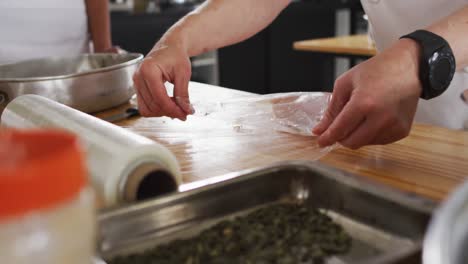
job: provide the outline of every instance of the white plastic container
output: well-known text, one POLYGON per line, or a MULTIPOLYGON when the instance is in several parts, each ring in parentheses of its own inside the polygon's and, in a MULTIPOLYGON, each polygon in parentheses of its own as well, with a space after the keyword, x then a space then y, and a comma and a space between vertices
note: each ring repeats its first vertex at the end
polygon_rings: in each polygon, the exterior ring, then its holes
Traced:
POLYGON ((94 195, 92 189, 88 185, 84 160, 78 147, 76 138, 69 133, 54 131, 38 131, 30 132, 8 131, 0 131, 0 263, 5 264, 86 264, 91 263, 95 248, 95 214, 94 195))

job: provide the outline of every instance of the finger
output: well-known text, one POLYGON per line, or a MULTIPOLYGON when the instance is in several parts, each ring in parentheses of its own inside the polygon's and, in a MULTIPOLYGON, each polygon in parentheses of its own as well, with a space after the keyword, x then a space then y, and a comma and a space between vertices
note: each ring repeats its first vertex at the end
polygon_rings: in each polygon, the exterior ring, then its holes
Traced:
POLYGON ((188 81, 187 81, 180 80, 175 82, 174 93, 174 97, 175 101, 180 108, 187 114, 190 115, 195 113, 195 109, 194 111, 192 104, 190 102, 188 91, 188 81))
POLYGON ((162 82, 156 87, 150 88, 153 98, 157 98, 159 105, 159 106, 164 114, 165 115, 172 118, 176 118, 185 121, 187 117, 187 115, 168 94, 164 84, 162 82))
POLYGON ((162 79, 162 72, 158 66, 154 66, 150 71, 148 67, 142 69, 145 77, 144 80, 153 99, 157 101, 158 105, 161 109, 164 114, 170 117, 177 118, 182 120, 186 120, 186 115, 180 108, 168 95, 162 79))
POLYGON ((143 99, 141 95, 137 89, 137 95, 138 109, 139 111, 142 116, 147 117, 151 116, 151 112, 146 105, 146 104, 143 99))
POLYGON ((180 75, 176 77, 174 85, 174 97, 177 104, 186 114, 193 114, 194 110, 190 103, 189 96, 188 88, 189 76, 186 76, 186 73, 180 73, 180 75))
POLYGON ((155 112, 150 109, 144 99, 140 91, 140 89, 136 89, 137 95, 138 108, 141 115, 145 117, 158 117, 162 116, 162 113, 158 106, 156 105, 152 106, 158 111, 155 112))
POLYGON ((138 107, 142 116, 147 117, 151 115, 151 112, 146 103, 141 92, 141 90, 146 89, 143 85, 140 79, 138 72, 134 74, 133 79, 134 87, 136 91, 137 95, 137 97, 138 107))
POLYGON ((333 121, 339 114, 345 106, 349 99, 351 95, 352 87, 350 81, 346 80, 350 78, 341 78, 336 81, 333 93, 330 102, 324 115, 320 122, 314 127, 312 132, 317 135, 320 135, 326 131, 333 121))
POLYGON ((187 115, 190 115, 195 113, 195 110, 191 104, 189 98, 179 97, 174 97, 174 99, 177 105, 182 108, 187 115))
POLYGON ((357 101, 359 99, 351 99, 345 106, 325 132, 319 136, 318 141, 319 146, 324 147, 331 145, 347 137, 364 121, 365 117, 365 113, 361 110, 357 101))
POLYGON ((141 100, 140 102, 143 102, 146 107, 147 111, 147 115, 143 115, 146 116, 161 116, 164 114, 160 108, 154 101, 145 82, 143 80, 140 74, 135 74, 133 80, 137 91, 141 100))
POLYGON ((340 144, 346 147, 353 149, 357 149, 363 146, 371 144, 374 139, 378 133, 380 128, 376 123, 377 120, 373 120, 372 118, 368 118, 361 123, 349 136, 344 139, 339 141, 340 144))

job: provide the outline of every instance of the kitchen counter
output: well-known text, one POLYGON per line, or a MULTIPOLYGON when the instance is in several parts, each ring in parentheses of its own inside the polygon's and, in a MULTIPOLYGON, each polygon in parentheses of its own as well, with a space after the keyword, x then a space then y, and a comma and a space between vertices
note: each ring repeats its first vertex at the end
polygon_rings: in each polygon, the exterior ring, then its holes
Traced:
MULTIPOLYGON (((267 135, 257 135, 240 131, 228 123, 202 116, 192 116, 185 122, 163 118, 146 118, 138 117, 116 123, 118 125, 159 142, 169 148, 177 157, 181 165, 184 182, 188 182, 254 167, 267 165, 273 162, 292 160, 308 160, 316 158, 318 151, 313 138, 297 136, 282 133, 274 137, 267 135)), ((369 179, 389 185, 412 193, 438 200, 442 199, 468 176, 468 133, 463 131, 455 131, 423 124, 415 124, 410 135, 404 140, 385 146, 368 146, 356 151, 338 147, 318 161, 369 179)), ((254 96, 253 94, 192 82, 190 88, 192 102, 200 100, 214 101, 244 96, 254 96)), ((125 105, 100 114, 99 117, 104 117, 123 110, 130 105, 125 105)))

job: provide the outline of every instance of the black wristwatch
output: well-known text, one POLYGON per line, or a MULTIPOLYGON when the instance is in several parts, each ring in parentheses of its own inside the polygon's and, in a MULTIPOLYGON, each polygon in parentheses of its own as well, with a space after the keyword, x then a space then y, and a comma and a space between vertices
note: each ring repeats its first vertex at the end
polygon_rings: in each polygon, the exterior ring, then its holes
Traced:
POLYGON ((400 37, 403 38, 407 38, 412 39, 419 43, 421 47, 420 65, 419 76, 422 84, 422 88, 421 98, 426 99, 430 99, 441 95, 449 86, 456 70, 456 62, 452 51, 447 41, 441 37, 431 32, 424 30, 418 30, 410 34, 400 37))

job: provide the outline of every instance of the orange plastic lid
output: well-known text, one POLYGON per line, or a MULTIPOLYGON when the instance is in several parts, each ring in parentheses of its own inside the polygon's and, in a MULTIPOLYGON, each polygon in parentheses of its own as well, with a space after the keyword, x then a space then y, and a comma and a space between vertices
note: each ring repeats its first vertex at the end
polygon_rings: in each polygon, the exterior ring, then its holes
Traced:
POLYGON ((23 131, 9 130, 0 130, 0 220, 7 217, 18 216, 33 211, 50 208, 71 200, 77 196, 87 183, 86 170, 82 153, 79 148, 77 138, 73 135, 64 131, 46 130, 23 131))

